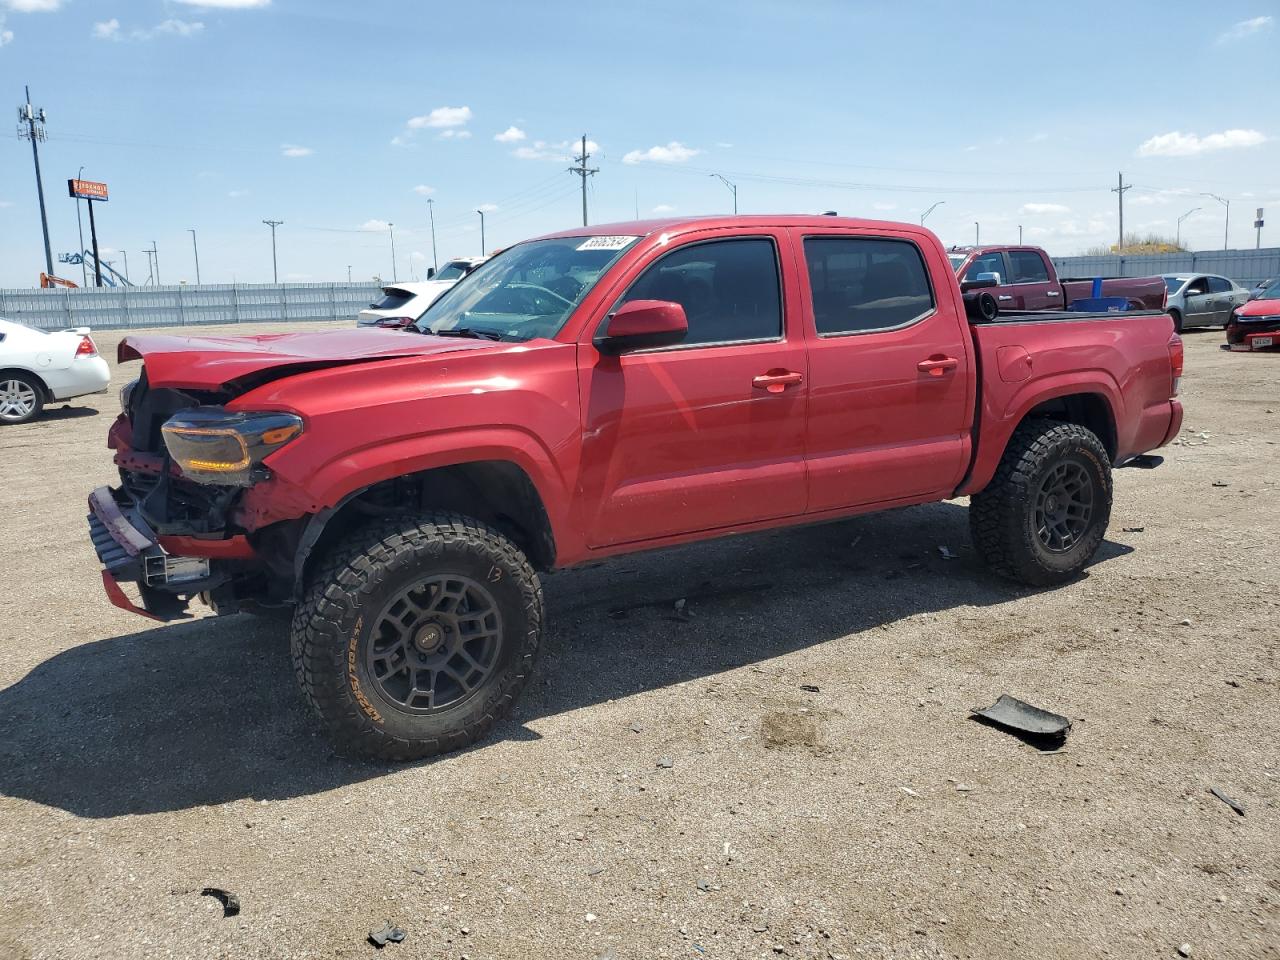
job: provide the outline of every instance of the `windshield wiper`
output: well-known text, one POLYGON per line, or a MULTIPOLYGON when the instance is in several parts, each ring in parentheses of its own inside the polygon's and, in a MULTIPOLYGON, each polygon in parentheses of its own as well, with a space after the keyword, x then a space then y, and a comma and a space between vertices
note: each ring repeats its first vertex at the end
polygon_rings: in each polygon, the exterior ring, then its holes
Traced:
POLYGON ((445 329, 437 331, 424 331, 431 335, 447 337, 458 337, 499 341, 503 340, 503 335, 495 331, 468 327, 459 327, 455 328, 445 329))

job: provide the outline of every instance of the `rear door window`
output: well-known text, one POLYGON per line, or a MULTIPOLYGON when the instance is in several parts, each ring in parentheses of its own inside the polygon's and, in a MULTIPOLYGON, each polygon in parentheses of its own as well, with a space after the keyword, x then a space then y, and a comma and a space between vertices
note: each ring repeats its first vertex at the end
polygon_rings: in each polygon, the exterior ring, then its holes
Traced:
POLYGON ((384 310, 397 309, 407 304, 416 295, 408 291, 397 288, 384 288, 384 296, 379 300, 371 304, 371 308, 384 310))
POLYGON ((1208 293, 1223 293, 1231 291, 1232 287, 1230 282, 1224 278, 1218 277, 1208 277, 1208 293))
POLYGON ((1022 283, 1044 283, 1049 281, 1048 271, 1043 259, 1039 254, 1029 251, 1011 251, 1008 253, 1012 278, 1010 282, 1017 284, 1022 283))
POLYGON ((933 309, 935 303, 926 268, 919 250, 913 242, 893 239, 830 236, 804 238, 804 248, 809 277, 815 323, 819 336, 828 336, 875 331, 903 326, 917 320, 933 309))

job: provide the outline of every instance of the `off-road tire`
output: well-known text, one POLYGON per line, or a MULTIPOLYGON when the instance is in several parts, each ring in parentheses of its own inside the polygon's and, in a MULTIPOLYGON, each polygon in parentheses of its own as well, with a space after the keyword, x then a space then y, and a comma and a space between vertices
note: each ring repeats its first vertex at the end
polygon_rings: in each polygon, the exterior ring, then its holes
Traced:
POLYGON ((511 709, 533 669, 540 646, 543 618, 543 599, 539 579, 520 550, 498 531, 472 518, 452 513, 433 513, 425 516, 386 518, 361 527, 332 547, 312 574, 292 620, 291 649, 295 672, 304 695, 326 727, 340 752, 391 760, 412 760, 462 748, 484 736, 511 709), (385 622, 385 610, 407 589, 434 576, 466 577, 489 593, 501 627, 491 670, 464 699, 431 713, 416 712, 390 697, 366 662, 379 622, 385 622))
POLYGON ((1105 448, 1096 435, 1082 426, 1042 419, 1023 422, 1012 435, 992 481, 971 499, 969 517, 972 541, 986 564, 1001 576, 1033 586, 1050 586, 1071 580, 1088 564, 1100 546, 1108 525, 1113 493, 1110 460, 1105 448), (1092 508, 1087 523, 1072 546, 1054 552, 1041 540, 1036 517, 1037 495, 1051 472, 1062 464, 1077 465, 1092 484, 1092 508))

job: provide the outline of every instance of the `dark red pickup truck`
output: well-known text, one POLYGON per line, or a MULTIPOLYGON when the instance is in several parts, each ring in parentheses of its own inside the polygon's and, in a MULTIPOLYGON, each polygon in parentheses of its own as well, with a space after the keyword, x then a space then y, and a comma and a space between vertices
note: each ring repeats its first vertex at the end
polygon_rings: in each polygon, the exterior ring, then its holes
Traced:
MULTIPOLYGON (((1032 246, 982 246, 978 247, 952 247, 948 254, 957 277, 964 283, 973 283, 983 276, 994 277, 997 285, 988 291, 995 297, 999 310, 1066 310, 1074 301, 1094 298, 1094 278, 1072 279, 1058 277, 1052 260, 1041 248, 1032 246)), ((1167 285, 1161 276, 1133 278, 1102 278, 1100 295, 1104 298, 1124 298, 1129 310, 1165 310, 1167 297, 1167 285)))
POLYGON ((196 596, 219 612, 292 607, 292 649, 298 680, 318 714, 345 748, 389 758, 421 757, 472 742, 512 705, 533 667, 544 626, 538 573, 613 554, 968 495, 977 551, 996 572, 1029 584, 1050 586, 1074 576, 1089 562, 1108 528, 1114 466, 1137 460, 1178 433, 1182 346, 1166 314, 1004 313, 997 323, 971 323, 946 252, 932 232, 910 225, 819 216, 741 217, 627 223, 572 230, 511 246, 459 283, 404 332, 373 329, 235 337, 129 336, 118 359, 145 361, 109 434, 122 484, 90 495, 90 526, 112 602, 159 619, 179 617, 196 596))

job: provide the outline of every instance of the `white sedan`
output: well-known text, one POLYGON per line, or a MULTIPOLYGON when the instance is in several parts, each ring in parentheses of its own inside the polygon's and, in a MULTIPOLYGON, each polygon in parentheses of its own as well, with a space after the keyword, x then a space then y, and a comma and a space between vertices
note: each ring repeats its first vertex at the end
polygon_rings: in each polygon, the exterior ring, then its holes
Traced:
POLYGON ((460 280, 490 258, 482 256, 455 258, 447 263, 438 273, 430 269, 427 281, 395 283, 382 288, 383 297, 358 313, 356 325, 400 328, 418 320, 431 304, 460 280))
POLYGON ((39 330, 0 318, 0 423, 9 424, 25 423, 38 416, 45 404, 107 391, 111 374, 106 361, 100 356, 87 328, 53 332, 39 330))

